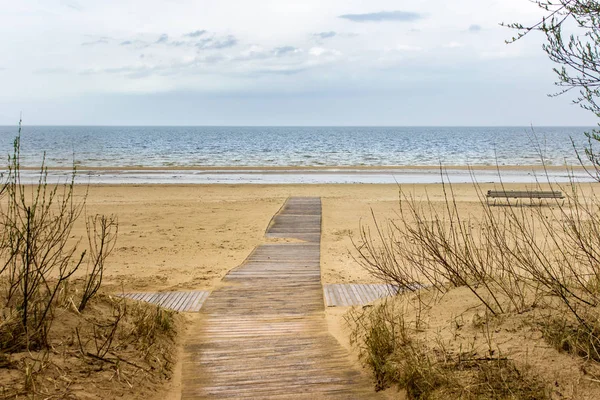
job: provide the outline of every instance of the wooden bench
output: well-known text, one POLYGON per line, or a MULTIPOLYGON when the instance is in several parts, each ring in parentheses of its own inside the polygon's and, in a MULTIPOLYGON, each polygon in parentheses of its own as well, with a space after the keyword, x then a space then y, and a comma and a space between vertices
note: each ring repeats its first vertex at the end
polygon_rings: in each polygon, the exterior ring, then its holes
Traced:
POLYGON ((495 190, 488 190, 486 197, 489 204, 489 198, 494 199, 494 205, 497 198, 506 199, 529 199, 533 202, 533 199, 565 199, 561 191, 527 191, 495 190))

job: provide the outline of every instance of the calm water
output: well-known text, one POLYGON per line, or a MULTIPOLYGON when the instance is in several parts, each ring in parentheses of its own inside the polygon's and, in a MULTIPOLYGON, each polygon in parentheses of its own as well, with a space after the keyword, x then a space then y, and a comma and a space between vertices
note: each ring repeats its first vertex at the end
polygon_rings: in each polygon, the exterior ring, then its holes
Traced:
MULTIPOLYGON (((141 166, 162 167, 213 166, 361 166, 424 165, 494 165, 497 158, 499 165, 531 165, 541 163, 531 128, 521 127, 117 127, 62 127, 24 126, 22 136, 22 165, 38 166, 45 151, 48 167, 69 166, 74 162, 89 167, 141 166)), ((572 127, 539 127, 534 129, 538 142, 543 149, 548 164, 559 165, 576 162, 570 138, 574 139, 581 146, 584 142, 583 132, 592 128, 572 127)), ((0 146, 5 155, 11 151, 16 127, 1 126, 0 131, 0 146)))

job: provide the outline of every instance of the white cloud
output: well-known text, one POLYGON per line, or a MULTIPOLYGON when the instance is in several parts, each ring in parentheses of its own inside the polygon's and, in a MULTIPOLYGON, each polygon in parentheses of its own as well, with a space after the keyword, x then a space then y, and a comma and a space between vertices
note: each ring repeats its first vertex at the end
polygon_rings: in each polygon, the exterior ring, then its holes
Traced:
MULTIPOLYGON (((405 81, 422 82, 447 78, 448 71, 454 71, 452 79, 471 79, 487 67, 487 60, 497 60, 501 72, 504 60, 522 60, 531 68, 550 69, 535 37, 507 47, 503 42, 514 33, 498 26, 499 22, 521 21, 525 23, 535 21, 540 14, 535 6, 524 0, 481 1, 471 0, 413 2, 408 15, 392 11, 402 9, 396 0, 378 0, 368 3, 352 0, 306 0, 302 1, 258 0, 205 0, 106 0, 93 2, 80 0, 27 0, 7 3, 0 12, 0 36, 17 39, 0 41, 0 52, 3 56, 0 77, 0 102, 44 100, 49 102, 62 98, 111 93, 169 93, 184 89, 198 94, 215 93, 237 93, 244 96, 259 93, 267 88, 285 93, 311 91, 362 90, 370 92, 404 90, 405 81), (382 73, 385 68, 393 76, 402 75, 402 80, 391 80, 382 73), (469 52, 446 50, 467 47, 469 52)), ((526 76, 539 82, 548 77, 526 76)))
POLYGON ((417 46, 408 45, 404 44, 400 44, 396 46, 394 47, 396 48, 391 49, 391 51, 396 50, 402 52, 418 52, 423 50, 421 47, 417 46))
POLYGON ((506 51, 486 51, 479 54, 482 59, 503 59, 508 58, 515 57, 515 55, 510 53, 506 51))
POLYGON ((459 48, 464 47, 464 44, 459 42, 453 41, 448 43, 443 47, 450 48, 459 48))
POLYGON ((329 50, 325 48, 321 47, 313 47, 309 49, 309 54, 317 57, 331 55, 338 55, 342 54, 338 51, 334 50, 329 50))

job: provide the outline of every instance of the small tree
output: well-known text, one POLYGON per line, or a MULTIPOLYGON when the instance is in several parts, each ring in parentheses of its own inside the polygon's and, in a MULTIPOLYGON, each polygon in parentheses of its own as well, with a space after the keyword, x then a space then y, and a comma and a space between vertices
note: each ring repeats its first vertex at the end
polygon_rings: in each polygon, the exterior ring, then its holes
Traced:
MULTIPOLYGON (((579 94, 573 102, 594 113, 600 119, 600 53, 598 47, 600 43, 600 1, 594 0, 530 0, 543 10, 545 14, 539 22, 527 26, 520 23, 502 24, 518 31, 517 35, 507 42, 515 42, 531 32, 542 32, 546 37, 546 42, 542 47, 551 60, 560 66, 554 69, 558 78, 555 84, 562 89, 552 96, 560 95, 573 90, 579 90, 579 94)), ((579 161, 583 164, 583 157, 592 163, 593 170, 587 170, 593 178, 600 183, 600 154, 594 147, 600 145, 600 129, 585 133, 589 143, 584 150, 584 155, 578 152, 579 161)))

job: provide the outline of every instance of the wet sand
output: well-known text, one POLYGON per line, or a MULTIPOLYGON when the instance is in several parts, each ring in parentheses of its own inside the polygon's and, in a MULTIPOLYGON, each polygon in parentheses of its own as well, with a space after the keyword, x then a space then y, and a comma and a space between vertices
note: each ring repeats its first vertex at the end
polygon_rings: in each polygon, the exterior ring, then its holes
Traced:
MULTIPOLYGON (((541 166, 445 166, 442 174, 439 167, 431 166, 394 166, 372 167, 366 166, 344 167, 171 167, 161 168, 151 167, 127 168, 119 167, 109 168, 105 167, 89 168, 79 166, 76 183, 98 185, 131 184, 142 185, 233 184, 267 184, 271 185, 288 184, 296 185, 309 184, 427 184, 447 182, 460 183, 470 183, 474 180, 481 183, 529 183, 548 180, 565 183, 571 180, 584 182, 590 179, 588 174, 581 167, 568 169, 564 166, 549 166, 545 168, 541 166)), ((71 170, 67 168, 48 169, 48 182, 63 182, 70 179, 71 170)), ((24 183, 36 183, 38 178, 38 171, 34 169, 26 169, 21 173, 24 183)))

